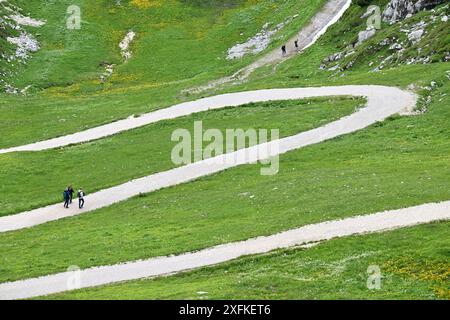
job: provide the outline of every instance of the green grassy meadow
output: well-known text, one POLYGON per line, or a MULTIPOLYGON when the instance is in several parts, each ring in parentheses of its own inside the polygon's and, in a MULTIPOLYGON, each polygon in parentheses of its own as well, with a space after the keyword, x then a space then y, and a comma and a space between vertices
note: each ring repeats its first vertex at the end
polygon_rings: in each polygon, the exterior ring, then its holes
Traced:
POLYGON ((0 181, 4 181, 0 186, 1 197, 0 202, 0 216, 15 213, 61 201, 62 190, 68 185, 82 186, 89 194, 133 179, 174 168, 171 158, 171 153, 177 142, 171 142, 172 131, 181 128, 187 129, 193 134, 194 121, 203 121, 203 129, 216 128, 222 131, 224 135, 227 128, 241 128, 245 130, 252 128, 280 129, 280 137, 285 137, 315 128, 354 112, 356 108, 361 107, 366 103, 362 98, 316 98, 315 99, 271 102, 252 104, 237 108, 226 108, 222 110, 199 113, 178 119, 163 121, 107 138, 87 143, 41 152, 23 152, 0 155, 0 181), (62 178, 67 180, 61 185, 62 178))
MULTIPOLYGON (((374 38, 356 50, 353 66, 339 73, 320 69, 323 59, 353 42, 366 23, 360 17, 367 8, 354 3, 344 15, 313 47, 274 68, 270 66, 256 70, 246 82, 191 95, 181 91, 233 73, 261 55, 234 61, 225 60, 226 49, 259 31, 267 20, 276 24, 297 13, 299 17, 276 37, 269 49, 277 47, 296 32, 324 4, 323 0, 279 1, 260 0, 197 1, 191 0, 148 1, 143 0, 127 1, 119 8, 106 1, 17 1, 20 5, 49 22, 39 32, 43 47, 17 75, 15 86, 34 85, 27 97, 0 94, 0 148, 10 147, 66 134, 205 96, 244 90, 335 85, 374 84, 409 88, 420 95, 418 110, 424 111, 413 116, 394 116, 358 132, 284 154, 280 158, 280 172, 274 176, 260 176, 260 165, 241 166, 187 183, 140 196, 93 212, 21 230, 0 234, 0 283, 65 271, 72 264, 84 268, 186 252, 287 230, 313 223, 450 199, 450 63, 436 61, 429 64, 407 64, 401 61, 374 73, 368 62, 383 60, 389 52, 376 46, 383 38, 400 34, 399 26, 383 25, 374 38), (61 28, 68 3, 84 7, 83 28, 76 34, 61 28), (134 57, 124 64, 117 44, 131 28, 138 34, 132 48, 134 57), (98 81, 105 63, 117 64, 113 75, 105 84, 98 81)), ((123 283, 47 297, 51 299, 449 299, 448 263, 450 255, 449 222, 442 222, 382 233, 337 239, 306 249, 293 248, 264 255, 247 257, 224 264, 164 278, 123 283), (379 292, 366 289, 367 266, 378 264, 383 272, 383 286, 379 292)), ((133 179, 172 168, 170 135, 175 128, 192 129, 194 120, 204 120, 204 128, 279 128, 282 137, 317 127, 351 113, 364 102, 360 99, 341 97, 263 103, 212 111, 150 125, 96 141, 54 150, 0 155, 0 217, 60 201, 61 192, 66 185, 83 186, 89 193, 133 179)), ((425 37, 426 52, 446 53, 448 34, 448 22, 425 37)), ((432 13, 424 11, 404 22, 413 25, 432 13)), ((416 54, 417 46, 407 50, 407 57, 416 54)), ((387 0, 373 2, 383 6, 387 0)))
POLYGON ((260 235, 266 235, 311 223, 446 200, 450 197, 448 185, 450 156, 447 122, 449 96, 444 96, 442 101, 433 105, 426 114, 416 117, 395 117, 359 132, 285 154, 280 157, 280 172, 274 176, 260 176, 258 166, 242 166, 188 183, 141 196, 88 214, 49 223, 29 229, 0 234, 0 242, 6 244, 0 248, 4 266, 0 273, 0 281, 14 280, 61 271, 74 264, 84 268, 200 249, 226 242, 242 240, 260 235))
POLYGON ((335 239, 307 249, 294 249, 282 250, 260 256, 249 256, 216 266, 188 272, 173 276, 122 283, 50 296, 44 299, 186 299, 200 300, 219 299, 223 300, 246 299, 376 299, 441 299, 446 300, 450 299, 449 262, 448 240, 442 237, 450 226, 448 222, 419 226, 377 234, 335 239), (379 266, 381 273, 380 289, 371 289, 367 287, 369 266, 379 266))
MULTIPOLYGON (((323 0, 282 1, 258 0, 226 1, 221 6, 216 3, 205 5, 195 1, 174 0, 157 1, 157 5, 148 7, 136 5, 134 1, 122 1, 122 6, 118 7, 112 1, 64 0, 58 2, 43 0, 30 2, 16 0, 25 10, 33 12, 35 16, 47 20, 47 24, 38 30, 42 48, 33 58, 27 66, 19 69, 12 83, 21 88, 31 84, 30 95, 25 97, 19 96, 0 95, 0 147, 10 147, 75 132, 102 124, 151 111, 194 98, 179 93, 183 89, 190 88, 212 79, 235 72, 259 56, 250 56, 240 60, 226 60, 226 50, 238 42, 243 42, 261 29, 266 22, 277 24, 298 13, 303 13, 277 35, 282 38, 289 37, 305 24, 322 4, 323 0), (82 30, 66 30, 66 10, 69 5, 79 5, 82 10, 82 30), (134 57, 125 63, 122 58, 118 44, 129 30, 136 31, 136 39, 130 44, 134 57), (116 64, 113 76, 105 83, 101 83, 100 76, 104 71, 104 64, 116 64)), ((278 39, 270 47, 278 46, 283 39, 278 39)))

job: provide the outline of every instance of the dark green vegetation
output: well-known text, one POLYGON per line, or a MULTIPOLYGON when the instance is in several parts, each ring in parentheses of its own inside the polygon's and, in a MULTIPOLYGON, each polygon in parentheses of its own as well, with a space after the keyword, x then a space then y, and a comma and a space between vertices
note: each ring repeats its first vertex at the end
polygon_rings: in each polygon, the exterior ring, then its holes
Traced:
POLYGON ((450 299, 450 269, 448 240, 441 236, 449 230, 450 222, 420 226, 383 233, 332 240, 309 249, 293 249, 280 251, 262 256, 251 256, 218 266, 165 278, 137 281, 78 291, 47 297, 51 299, 450 299), (367 270, 370 265, 378 265, 382 274, 380 290, 368 290, 367 285, 368 275, 367 270))

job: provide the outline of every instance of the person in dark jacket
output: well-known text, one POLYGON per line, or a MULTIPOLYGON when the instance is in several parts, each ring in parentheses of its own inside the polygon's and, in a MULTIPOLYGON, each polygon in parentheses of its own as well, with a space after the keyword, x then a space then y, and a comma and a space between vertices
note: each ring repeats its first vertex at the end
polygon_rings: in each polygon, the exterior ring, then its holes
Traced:
POLYGON ((63 193, 64 203, 64 208, 69 208, 70 196, 70 194, 67 188, 66 191, 65 189, 63 193))
POLYGON ((84 201, 85 194, 83 190, 83 189, 80 188, 78 191, 77 195, 79 200, 79 209, 81 209, 84 207, 85 199, 84 201))
POLYGON ((286 45, 283 45, 281 48, 283 57, 285 54, 286 56, 287 51, 286 50, 286 45))
POLYGON ((72 186, 68 186, 68 187, 67 191, 68 189, 70 200, 69 198, 69 203, 72 204, 73 197, 74 193, 74 188, 73 190, 72 186))

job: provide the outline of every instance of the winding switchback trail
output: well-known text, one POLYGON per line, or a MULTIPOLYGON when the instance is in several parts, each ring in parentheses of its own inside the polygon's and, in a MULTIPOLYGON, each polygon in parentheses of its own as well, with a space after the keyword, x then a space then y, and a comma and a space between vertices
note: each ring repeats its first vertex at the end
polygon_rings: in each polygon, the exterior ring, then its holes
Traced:
POLYGON ((69 209, 64 209, 61 204, 52 205, 26 212, 0 218, 0 232, 11 231, 31 227, 51 221, 88 212, 126 200, 143 193, 148 193, 164 188, 187 182, 237 166, 251 163, 334 138, 346 134, 357 131, 399 112, 410 110, 416 105, 417 98, 415 94, 394 87, 374 86, 366 86, 348 86, 262 90, 227 94, 206 98, 200 100, 184 103, 150 113, 138 118, 131 118, 70 135, 15 148, 0 151, 4 153, 16 151, 36 151, 66 146, 71 144, 80 143, 97 139, 166 119, 171 119, 203 111, 233 106, 239 106, 253 102, 276 100, 298 99, 314 97, 335 96, 355 96, 367 98, 367 106, 350 115, 320 127, 295 135, 215 157, 127 182, 123 184, 96 192, 86 197, 86 209, 80 210, 74 206, 69 209), (259 151, 268 144, 268 149, 277 151, 268 155, 259 151))
POLYGON ((450 219, 450 201, 437 204, 427 204, 409 208, 389 211, 308 225, 295 229, 269 236, 221 245, 195 252, 187 253, 176 256, 160 257, 120 264, 66 272, 30 279, 0 284, 0 299, 23 299, 41 296, 73 290, 132 280, 173 274, 193 269, 217 264, 232 260, 246 255, 266 253, 278 249, 309 244, 330 239, 358 234, 373 233, 425 223, 450 219))
POLYGON ((284 43, 286 47, 286 54, 281 54, 280 48, 275 48, 262 56, 252 63, 236 72, 232 75, 211 81, 205 85, 185 90, 185 92, 194 93, 198 93, 217 88, 229 83, 240 83, 247 79, 255 70, 264 66, 270 65, 274 66, 301 53, 312 45, 327 31, 329 27, 338 22, 350 6, 353 0, 328 0, 324 5, 311 19, 307 25, 303 27, 300 31, 291 38, 286 40, 284 43), (298 41, 298 46, 296 49, 293 42, 298 41))
POLYGON ((318 11, 308 24, 295 35, 291 38, 285 41, 286 50, 286 54, 282 56, 280 48, 277 48, 268 53, 236 73, 236 74, 231 77, 240 80, 247 78, 252 72, 261 67, 268 65, 274 65, 290 58, 312 46, 328 29, 332 25, 336 23, 340 19, 350 6, 352 1, 350 0, 328 0, 324 5, 322 9, 318 11), (298 48, 295 48, 294 43, 297 39, 298 43, 298 48))
MULTIPOLYGON (((415 94, 394 87, 374 86, 341 86, 332 87, 276 89, 235 93, 217 96, 182 104, 147 114, 140 118, 132 118, 82 132, 76 134, 2 151, 4 153, 16 151, 39 151, 97 139, 165 119, 170 119, 198 112, 230 106, 238 106, 255 102, 329 96, 355 96, 367 98, 367 106, 350 115, 318 128, 292 136, 201 161, 188 165, 134 180, 90 195, 87 199, 87 206, 85 210, 72 209, 64 210, 61 204, 46 207, 10 216, 0 218, 0 232, 4 232, 26 228, 101 208, 128 199, 141 193, 146 193, 192 180, 233 167, 265 159, 268 155, 258 153, 259 147, 273 144, 278 146, 276 154, 280 154, 314 144, 362 129, 376 122, 381 121, 394 114, 411 111, 416 104, 417 98, 415 94), (223 161, 231 156, 235 159, 231 162, 223 161)), ((218 246, 176 256, 160 257, 109 266, 96 267, 84 270, 66 272, 35 278, 0 284, 0 299, 22 299, 130 280, 166 275, 217 264, 251 254, 265 253, 277 249, 317 242, 350 235, 377 232, 425 223, 450 219, 450 201, 425 204, 418 206, 308 225, 281 233, 218 246)))
MULTIPOLYGON (((36 152, 95 140, 160 121, 225 107, 236 107, 253 102, 258 102, 330 96, 355 96, 367 98, 367 106, 350 115, 318 128, 292 136, 240 150, 127 182, 123 184, 94 193, 87 197, 84 211, 74 207, 66 210, 59 204, 0 218, 0 233, 28 228, 67 217, 82 214, 126 200, 132 197, 190 181, 237 166, 251 163, 363 129, 394 114, 411 111, 416 106, 417 98, 415 94, 393 87, 361 85, 353 86, 278 89, 262 90, 225 94, 179 104, 168 108, 145 114, 136 118, 130 118, 69 135, 35 143, 0 150, 0 154, 15 152, 36 152), (267 149, 278 151, 269 155, 260 152, 260 147, 273 146, 267 149), (231 158, 235 161, 226 161, 231 158)), ((176 256, 160 257, 114 265, 97 267, 73 272, 66 272, 35 278, 0 284, 0 299, 22 299, 132 280, 172 274, 229 261, 246 255, 266 253, 276 249, 307 245, 339 237, 390 230, 425 223, 450 219, 450 201, 438 203, 431 203, 412 207, 308 225, 276 234, 217 246, 176 256)), ((329 0, 324 7, 298 35, 287 42, 288 53, 282 57, 278 49, 274 50, 232 76, 218 80, 195 90, 202 91, 228 82, 245 79, 256 69, 262 66, 281 62, 312 45, 325 31, 343 15, 350 5, 351 0, 329 0), (291 43, 299 39, 299 49, 293 49, 291 43)))

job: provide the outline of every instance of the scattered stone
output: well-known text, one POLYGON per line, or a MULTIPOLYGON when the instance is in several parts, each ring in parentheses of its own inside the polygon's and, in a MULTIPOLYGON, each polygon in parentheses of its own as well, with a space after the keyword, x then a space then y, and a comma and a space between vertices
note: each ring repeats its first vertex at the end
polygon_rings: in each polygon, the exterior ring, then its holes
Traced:
POLYGON ((100 76, 100 80, 103 84, 104 83, 112 76, 114 69, 115 65, 113 64, 109 64, 107 63, 103 66, 105 66, 105 71, 100 76))
POLYGON ((46 21, 42 20, 38 20, 28 17, 18 14, 9 16, 9 17, 18 24, 23 26, 40 27, 46 24, 46 21))
POLYGON ((399 21, 405 19, 409 15, 415 13, 414 3, 410 0, 391 0, 386 6, 382 14, 383 21, 392 24, 399 21))
POLYGON ((2 38, 6 40, 8 43, 13 44, 16 48, 10 48, 0 53, 0 59, 6 61, 6 68, 0 72, 0 85, 5 92, 11 94, 21 94, 26 95, 28 90, 31 86, 27 86, 22 89, 16 88, 7 82, 15 73, 14 71, 18 64, 26 64, 32 53, 39 50, 40 46, 37 40, 28 30, 24 30, 22 26, 39 28, 38 27, 45 25, 46 21, 34 19, 23 15, 21 8, 8 2, 7 0, 0 0, 0 29, 2 38))
POLYGON ((360 45, 364 42, 373 37, 376 33, 376 29, 372 27, 360 32, 358 35, 358 41, 356 45, 354 46, 358 46, 360 45))
POLYGON ((37 41, 32 35, 27 33, 28 32, 23 31, 20 35, 19 37, 9 37, 8 36, 7 41, 12 44, 15 44, 17 47, 15 54, 15 58, 17 59, 26 60, 29 58, 29 53, 32 52, 37 52, 40 48, 39 44, 37 41))
POLYGON ((420 11, 424 10, 428 10, 438 5, 449 0, 391 0, 386 6, 382 14, 382 21, 392 24, 405 19, 420 11))
POLYGON ((379 44, 380 46, 384 46, 388 45, 392 43, 392 40, 390 38, 386 38, 382 40, 379 44))
POLYGON ((343 57, 343 53, 342 52, 338 52, 338 53, 333 54, 324 59, 324 61, 322 62, 327 63, 334 62, 339 60, 343 57))
POLYGON ((403 49, 402 45, 398 43, 396 43, 392 44, 389 48, 389 50, 399 50, 403 49))
POLYGON ((257 54, 265 50, 269 45, 273 36, 281 30, 294 19, 299 15, 295 15, 290 17, 283 22, 278 24, 273 29, 269 29, 271 23, 267 23, 263 26, 261 31, 251 38, 249 38, 246 42, 238 44, 234 46, 228 50, 227 59, 228 60, 238 59, 243 57, 248 54, 257 54))
POLYGON ((338 64, 334 66, 329 68, 328 71, 334 71, 339 69, 340 68, 339 64, 338 64))
POLYGON ((424 33, 424 31, 423 29, 419 29, 419 30, 412 31, 412 32, 408 34, 408 40, 412 42, 414 44, 420 41, 424 33))
POLYGON ((121 50, 121 54, 125 61, 129 60, 132 56, 132 53, 129 48, 131 43, 134 39, 136 35, 136 33, 132 31, 129 31, 126 35, 124 39, 120 42, 119 46, 121 50))
POLYGON ((354 50, 347 52, 344 57, 347 57, 352 55, 356 53, 355 52, 354 50))

